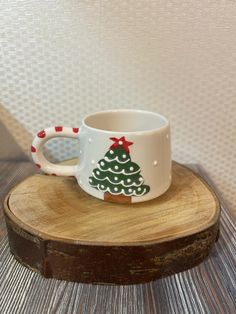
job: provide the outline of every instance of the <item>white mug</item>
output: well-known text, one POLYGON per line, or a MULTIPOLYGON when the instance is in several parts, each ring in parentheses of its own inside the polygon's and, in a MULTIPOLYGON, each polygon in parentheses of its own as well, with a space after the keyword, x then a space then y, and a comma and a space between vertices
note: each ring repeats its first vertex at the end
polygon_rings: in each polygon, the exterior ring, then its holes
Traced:
POLYGON ((171 154, 170 131, 169 121, 163 116, 159 114, 147 111, 128 109, 112 110, 97 112, 87 116, 83 120, 80 128, 61 127, 63 126, 51 127, 39 132, 33 141, 31 149, 33 159, 37 166, 44 172, 48 174, 62 176, 75 176, 80 187, 89 194, 97 198, 118 203, 131 203, 147 201, 162 195, 169 187, 171 183, 171 154), (43 153, 43 146, 45 142, 54 137, 68 137, 78 139, 80 151, 78 164, 73 166, 53 164, 46 159, 43 153))

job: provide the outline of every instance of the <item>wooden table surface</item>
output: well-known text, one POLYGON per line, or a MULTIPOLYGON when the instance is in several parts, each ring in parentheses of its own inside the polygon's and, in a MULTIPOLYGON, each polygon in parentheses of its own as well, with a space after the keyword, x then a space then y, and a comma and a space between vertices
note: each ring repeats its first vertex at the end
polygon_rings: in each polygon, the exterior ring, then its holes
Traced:
MULTIPOLYGON (((221 218, 221 231, 219 240, 207 260, 198 266, 190 270, 149 283, 140 285, 113 286, 81 284, 50 279, 46 279, 19 264, 10 254, 2 209, 2 203, 5 196, 10 189, 23 179, 36 172, 34 165, 24 154, 4 126, 0 124, 0 199, 1 203, 0 214, 0 313, 43 313, 96 313, 100 314, 107 313, 125 313, 130 314, 135 313, 179 313, 236 313, 236 276, 235 272, 236 266, 235 258, 236 252, 236 225, 225 203, 221 200, 222 213, 221 218)), ((200 167, 196 165, 190 166, 201 175, 213 186, 213 184, 200 167)))

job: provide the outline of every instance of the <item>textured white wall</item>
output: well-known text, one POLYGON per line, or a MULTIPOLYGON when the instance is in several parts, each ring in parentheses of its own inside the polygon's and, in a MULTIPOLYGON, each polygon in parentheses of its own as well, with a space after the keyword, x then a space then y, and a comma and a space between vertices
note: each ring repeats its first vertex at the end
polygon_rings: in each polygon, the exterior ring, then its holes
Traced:
MULTIPOLYGON (((123 1, 90 0, 86 1, 59 0, 43 1, 30 0, 22 1, 0 1, 0 101, 32 132, 50 125, 61 124, 77 126, 82 117, 92 111, 110 108, 142 108, 159 112, 170 118, 172 125, 173 155, 176 160, 183 162, 198 162, 205 167, 231 204, 236 204, 236 168, 235 164, 236 146, 236 2, 229 0, 212 1, 200 0, 123 1)), ((60 157, 64 158, 74 151, 70 141, 60 145, 60 157)))

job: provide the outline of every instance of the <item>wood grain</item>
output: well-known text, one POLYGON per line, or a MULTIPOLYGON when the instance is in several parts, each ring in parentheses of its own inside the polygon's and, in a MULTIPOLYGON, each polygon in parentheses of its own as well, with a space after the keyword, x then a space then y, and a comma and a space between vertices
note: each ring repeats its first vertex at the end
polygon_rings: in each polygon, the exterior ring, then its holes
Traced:
POLYGON ((187 269, 201 262, 208 254, 217 237, 219 216, 220 212, 218 202, 214 194, 207 185, 194 173, 190 169, 173 162, 173 182, 169 190, 162 196, 154 200, 142 203, 120 205, 96 199, 82 191, 73 178, 53 177, 36 175, 29 178, 12 190, 5 202, 5 211, 11 249, 16 258, 30 267, 41 272, 46 277, 52 277, 74 281, 119 284, 145 282, 187 269))

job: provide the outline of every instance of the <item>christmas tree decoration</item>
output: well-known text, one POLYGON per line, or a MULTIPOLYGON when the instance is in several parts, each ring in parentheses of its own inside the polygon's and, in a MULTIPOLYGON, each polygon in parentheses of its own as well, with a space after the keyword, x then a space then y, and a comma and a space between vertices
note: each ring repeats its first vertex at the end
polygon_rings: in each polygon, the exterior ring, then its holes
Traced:
POLYGON ((93 170, 92 175, 89 179, 89 182, 91 186, 103 192, 104 192, 104 199, 107 200, 120 203, 131 203, 131 197, 134 196, 135 197, 142 196, 150 191, 150 187, 144 184, 144 180, 141 174, 140 175, 141 170, 139 166, 131 160, 129 148, 133 143, 126 140, 124 136, 120 138, 111 137, 110 139, 114 142, 110 147, 109 150, 105 155, 103 159, 99 160, 97 167, 93 170))

